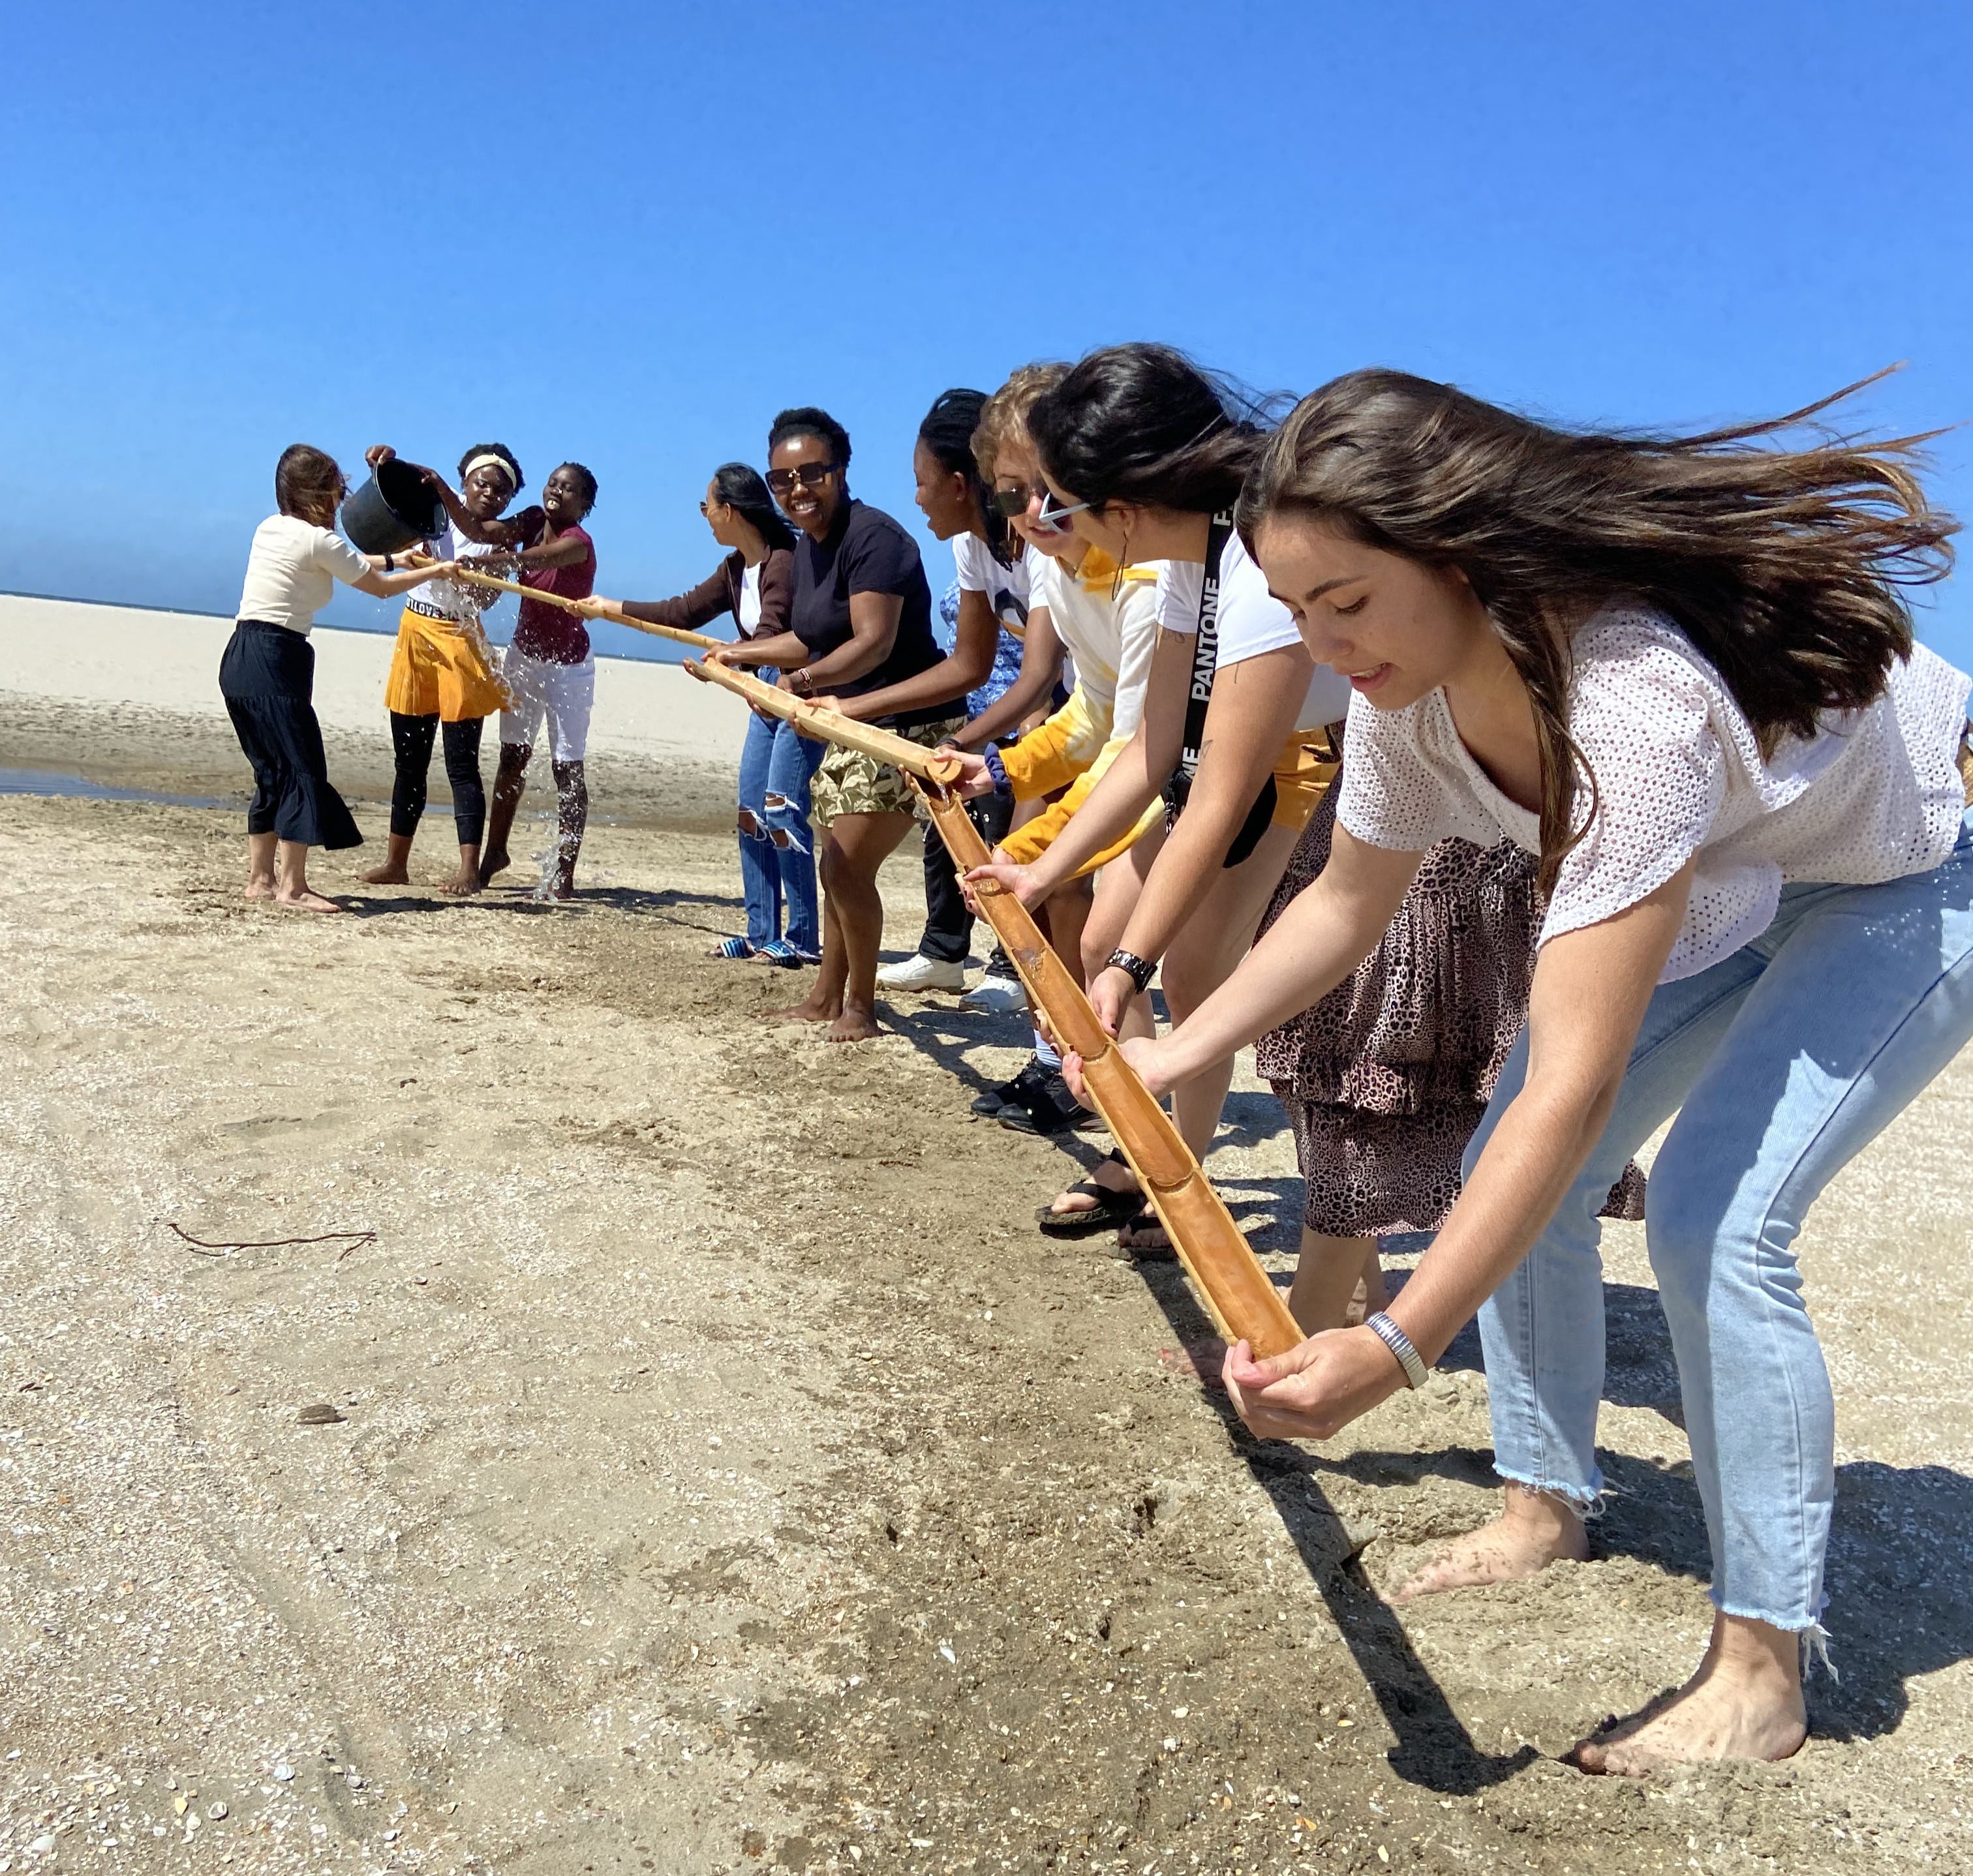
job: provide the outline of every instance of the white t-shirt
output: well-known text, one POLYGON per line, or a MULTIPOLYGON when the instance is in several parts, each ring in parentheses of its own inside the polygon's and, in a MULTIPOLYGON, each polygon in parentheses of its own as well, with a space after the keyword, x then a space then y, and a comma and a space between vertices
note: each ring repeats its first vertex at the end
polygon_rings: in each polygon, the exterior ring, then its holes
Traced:
POLYGON ((761 620, 761 576, 764 562, 744 567, 736 619, 741 636, 751 637, 757 632, 761 620))
MULTIPOLYGON (((410 610, 421 615, 456 625, 479 621, 502 596, 492 590, 448 580, 430 581, 408 593, 405 603, 410 610)), ((424 542, 424 551, 434 559, 455 561, 480 559, 497 551, 486 544, 468 540, 450 522, 443 533, 424 542)))
POLYGON ((1036 552, 1030 587, 1031 607, 1047 609, 1056 632, 1074 661, 1076 679, 1097 712, 1109 711, 1111 737, 1129 737, 1141 721, 1144 692, 1160 629, 1157 589, 1155 581, 1126 577, 1112 598, 1113 576, 1085 580, 1050 556, 1036 552))
MULTIPOLYGON (((1222 556, 1217 618, 1216 672, 1261 654, 1301 643, 1293 616, 1268 590, 1265 575, 1248 554, 1237 534, 1229 539, 1222 556)), ((1158 583, 1158 615, 1163 629, 1189 636, 1196 636, 1204 586, 1204 566, 1197 561, 1167 562, 1158 583)), ((1347 679, 1327 666, 1315 665, 1296 729, 1308 730, 1340 721, 1346 715, 1353 693, 1347 679)))
POLYGON ((316 614, 330 601, 335 580, 352 584, 369 573, 368 561, 338 534, 294 516, 277 514, 263 521, 254 533, 236 621, 257 620, 280 626, 306 636, 316 614))
MULTIPOLYGON (((1598 807, 1583 837, 1564 859, 1543 923, 1541 941, 1605 920, 1644 899, 1697 855, 1687 914, 1660 982, 1697 975, 1760 935, 1773 920, 1785 882, 1876 883, 1931 869, 1953 849, 1963 811, 1963 786, 1953 757, 1965 713, 1970 679, 1922 645, 1893 671, 1886 694, 1864 710, 1827 714, 1813 740, 1788 739, 1764 761, 1752 730, 1718 674, 1674 624, 1644 606, 1608 605, 1575 636, 1569 727, 1597 780, 1598 807)), ((1488 845, 1505 835, 1528 851, 1539 851, 1539 817, 1503 796, 1464 748, 1442 688, 1400 711, 1381 711, 1358 697, 1349 714, 1338 819, 1358 838, 1388 848, 1417 851, 1449 836, 1488 845)))
POLYGON ((983 593, 1003 629, 1018 641, 1025 636, 1033 565, 1041 557, 1024 541, 1021 554, 1010 565, 1003 566, 994 557, 983 539, 968 532, 954 538, 953 547, 960 590, 983 593))

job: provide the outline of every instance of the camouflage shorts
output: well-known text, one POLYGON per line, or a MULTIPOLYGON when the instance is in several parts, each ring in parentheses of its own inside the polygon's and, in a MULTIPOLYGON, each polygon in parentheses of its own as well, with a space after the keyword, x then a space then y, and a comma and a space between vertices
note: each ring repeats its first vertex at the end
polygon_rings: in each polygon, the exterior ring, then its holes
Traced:
MULTIPOLYGON (((922 816, 922 802, 902 772, 866 753, 833 744, 816 771, 811 784, 812 822, 823 830, 842 815, 900 812, 922 816)), ((967 720, 962 715, 897 731, 905 740, 931 749, 955 736, 967 720)))

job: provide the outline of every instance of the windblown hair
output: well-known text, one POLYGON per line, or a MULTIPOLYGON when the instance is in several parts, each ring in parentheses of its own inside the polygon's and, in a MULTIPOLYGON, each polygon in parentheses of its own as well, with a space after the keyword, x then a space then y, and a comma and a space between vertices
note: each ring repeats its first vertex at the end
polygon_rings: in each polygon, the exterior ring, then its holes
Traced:
POLYGON ((1027 427, 1049 477, 1059 487, 1099 511, 1116 500, 1209 515, 1232 505, 1265 442, 1272 407, 1222 376, 1206 372, 1177 350, 1160 345, 1130 342, 1089 353, 1027 410, 1027 427))
POLYGON ((793 436, 810 435, 819 438, 828 446, 836 466, 846 469, 851 457, 850 437, 846 429, 826 411, 816 407, 797 407, 781 410, 773 420, 767 440, 770 453, 782 441, 793 436))
POLYGON ((1029 364, 1016 370, 1003 385, 985 401, 971 440, 971 449, 983 479, 991 485, 1000 451, 1016 439, 1028 435, 1028 416, 1034 404, 1045 394, 1055 389, 1068 375, 1071 368, 1065 362, 1050 361, 1029 364))
POLYGON ((298 443, 286 447, 278 460, 275 478, 276 505, 280 514, 310 520, 326 504, 332 511, 337 507, 343 483, 342 474, 335 460, 326 453, 310 446, 298 443))
POLYGON ((994 558, 1005 566, 1013 558, 1009 525, 994 505, 992 492, 973 456, 972 443, 988 394, 977 390, 958 387, 941 393, 920 425, 917 438, 947 472, 964 477, 980 517, 983 534, 994 558))
POLYGON ((1467 578, 1530 695, 1540 742, 1543 776, 1540 884, 1546 891, 1596 812, 1596 781, 1567 728, 1573 632, 1610 599, 1633 595, 1672 619, 1718 672, 1770 756, 1785 736, 1812 737, 1821 712, 1860 708, 1877 698, 1914 641, 1903 587, 1936 581, 1950 571, 1955 518, 1930 505, 1912 466, 1926 436, 1875 440, 1811 429, 1795 448, 1776 442, 1863 385, 1774 420, 1689 436, 1566 432, 1483 402, 1448 385, 1384 369, 1341 376, 1302 400, 1268 444, 1239 500, 1237 522, 1250 552, 1263 525, 1288 516, 1320 522, 1363 543, 1467 578), (1589 807, 1577 815, 1576 789, 1587 784, 1589 807))
POLYGON ((581 518, 585 518, 595 506, 597 494, 597 478, 588 468, 578 462, 567 461, 557 466, 557 470, 550 472, 551 475, 564 469, 570 471, 575 476, 582 491, 584 505, 581 518))
POLYGON ((794 546, 794 533, 775 505, 762 475, 748 464, 735 461, 722 464, 715 471, 712 479, 716 498, 735 509, 760 533, 769 549, 788 549, 794 546))
POLYGON ((517 457, 506 445, 496 442, 475 443, 467 449, 460 457, 456 473, 462 478, 465 476, 468 465, 476 457, 489 454, 497 457, 506 465, 512 472, 513 482, 510 495, 516 495, 526 485, 517 457))

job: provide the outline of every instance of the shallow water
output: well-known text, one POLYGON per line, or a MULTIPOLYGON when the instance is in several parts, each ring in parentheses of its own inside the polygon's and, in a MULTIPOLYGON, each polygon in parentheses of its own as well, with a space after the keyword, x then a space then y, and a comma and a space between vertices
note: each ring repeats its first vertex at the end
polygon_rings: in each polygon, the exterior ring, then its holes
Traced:
POLYGON ((34 770, 0 768, 0 795, 28 795, 139 802, 217 809, 236 805, 224 799, 162 793, 104 785, 77 774, 34 770))

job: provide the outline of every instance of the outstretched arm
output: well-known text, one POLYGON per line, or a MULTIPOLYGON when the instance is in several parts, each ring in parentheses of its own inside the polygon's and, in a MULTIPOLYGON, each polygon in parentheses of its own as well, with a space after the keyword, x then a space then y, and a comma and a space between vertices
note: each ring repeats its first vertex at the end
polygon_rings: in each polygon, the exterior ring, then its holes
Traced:
POLYGON ((969 872, 968 881, 993 879, 1032 907, 1134 828, 1176 765, 1182 750, 1186 699, 1191 678, 1193 642, 1189 636, 1161 631, 1147 687, 1144 713, 1136 732, 1056 838, 1031 867, 999 861, 969 872))
POLYGON ((1048 607, 1036 605, 1029 613, 1024 636, 1020 674, 1005 692, 954 738, 954 747, 964 751, 977 751, 1000 736, 1017 729, 1024 719, 1045 704, 1062 671, 1064 649, 1048 607))
MULTIPOLYGON (((1609 920, 1553 939, 1541 946, 1533 978, 1528 1018, 1529 1061, 1525 1083, 1501 1116, 1451 1214, 1389 1313, 1428 1364, 1440 1358, 1461 1326, 1523 1259, 1580 1173, 1612 1112, 1646 1009, 1684 917, 1693 868, 1690 861, 1660 889, 1609 920)), ((1232 1397, 1248 1426, 1264 1436, 1326 1438, 1405 1384, 1405 1377, 1389 1349, 1367 1328, 1320 1334, 1283 1356, 1256 1362, 1243 1342, 1229 1353, 1224 1371, 1232 1397)), ((1288 920, 1285 915, 1267 940, 1270 946, 1288 920)))

